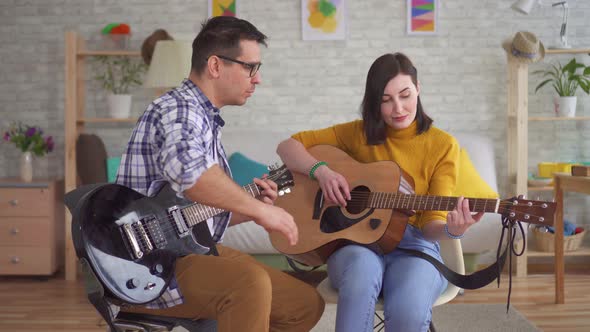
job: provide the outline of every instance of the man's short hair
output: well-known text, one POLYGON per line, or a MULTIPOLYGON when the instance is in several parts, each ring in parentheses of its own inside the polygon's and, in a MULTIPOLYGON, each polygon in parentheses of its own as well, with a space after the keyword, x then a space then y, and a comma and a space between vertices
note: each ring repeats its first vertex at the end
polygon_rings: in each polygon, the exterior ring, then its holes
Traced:
POLYGON ((266 41, 267 37, 248 21, 234 17, 223 16, 219 16, 208 19, 202 26, 201 30, 192 43, 192 49, 191 70, 199 74, 204 70, 208 58, 212 55, 220 54, 228 57, 235 58, 239 56, 241 52, 240 45, 240 40, 252 40, 267 46, 266 41))

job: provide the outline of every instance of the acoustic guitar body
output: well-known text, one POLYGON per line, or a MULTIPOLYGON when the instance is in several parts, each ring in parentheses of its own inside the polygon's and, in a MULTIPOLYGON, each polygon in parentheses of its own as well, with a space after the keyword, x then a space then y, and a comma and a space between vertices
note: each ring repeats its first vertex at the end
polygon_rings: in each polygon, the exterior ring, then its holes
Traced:
POLYGON ((376 252, 387 253, 395 249, 403 236, 408 219, 406 215, 391 209, 380 209, 368 208, 362 199, 371 192, 396 193, 400 185, 401 170, 395 162, 383 161, 368 163, 359 163, 339 149, 325 145, 317 145, 308 150, 316 159, 327 161, 331 169, 343 175, 348 181, 353 199, 345 208, 326 202, 317 181, 311 179, 305 175, 293 172, 295 186, 291 190, 289 197, 280 197, 275 203, 293 215, 299 231, 299 242, 291 247, 284 237, 274 231, 270 235, 271 242, 277 250, 299 262, 309 266, 317 266, 323 264, 334 251, 346 244, 355 243, 367 246, 376 252))

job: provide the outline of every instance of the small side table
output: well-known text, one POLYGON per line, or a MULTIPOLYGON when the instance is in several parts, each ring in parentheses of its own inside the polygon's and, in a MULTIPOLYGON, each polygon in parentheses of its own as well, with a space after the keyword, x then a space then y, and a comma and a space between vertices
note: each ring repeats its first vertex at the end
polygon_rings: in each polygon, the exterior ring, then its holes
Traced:
MULTIPOLYGON (((564 173, 554 173, 554 196, 557 204, 554 224, 555 230, 555 303, 560 304, 565 303, 564 284, 565 267, 564 264, 564 223, 563 219, 564 209, 564 192, 576 192, 590 195, 590 177, 582 176, 574 176, 564 173)), ((590 256, 590 250, 583 250, 575 256, 590 256)))
POLYGON ((23 182, 18 179, 8 178, 1 178, 0 183, 0 275, 52 275, 62 264, 64 241, 63 237, 64 229, 63 180, 49 179, 36 179, 32 182, 23 182))

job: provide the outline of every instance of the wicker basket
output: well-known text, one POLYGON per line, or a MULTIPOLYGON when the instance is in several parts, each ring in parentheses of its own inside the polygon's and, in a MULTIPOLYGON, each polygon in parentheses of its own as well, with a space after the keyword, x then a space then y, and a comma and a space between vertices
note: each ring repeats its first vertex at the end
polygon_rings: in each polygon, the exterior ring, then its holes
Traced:
MULTIPOLYGON (((537 250, 545 252, 555 252, 554 248, 555 234, 548 232, 541 232, 536 227, 532 229, 532 235, 535 240, 537 250)), ((586 232, 582 230, 582 232, 574 235, 568 236, 564 236, 564 251, 575 251, 581 246, 584 236, 586 232)))

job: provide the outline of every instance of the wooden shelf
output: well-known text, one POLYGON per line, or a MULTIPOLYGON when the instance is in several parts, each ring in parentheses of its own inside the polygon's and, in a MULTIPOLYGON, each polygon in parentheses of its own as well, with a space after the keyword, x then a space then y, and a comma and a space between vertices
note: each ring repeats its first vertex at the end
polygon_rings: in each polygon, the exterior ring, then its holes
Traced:
MULTIPOLYGON (((590 256, 590 247, 587 247, 583 246, 578 249, 574 251, 566 251, 564 252, 564 256, 568 257, 573 256, 590 256)), ((532 257, 554 257, 556 253, 552 252, 547 252, 534 250, 527 248, 527 256, 532 257)))
POLYGON ((580 116, 578 117, 529 117, 528 121, 569 121, 586 120, 590 120, 590 116, 580 116))
POLYGON ((590 55, 590 48, 573 49, 569 48, 571 49, 546 49, 546 54, 580 54, 584 53, 590 55))
MULTIPOLYGON (((507 56, 507 141, 508 177, 512 178, 510 192, 522 194, 526 194, 530 191, 533 195, 539 195, 543 192, 548 193, 554 193, 555 189, 551 186, 532 187, 528 185, 529 125, 534 121, 583 121, 590 120, 590 116, 564 117, 556 117, 549 113, 545 116, 529 116, 529 63, 517 61, 514 57, 507 56)), ((516 276, 527 276, 527 257, 534 256, 554 256, 554 253, 537 253, 526 248, 533 253, 516 257, 516 276)), ((556 257, 556 303, 562 303, 563 280, 561 270, 563 266, 562 257, 556 257)), ((590 47, 570 49, 546 49, 546 55, 590 54, 590 47)), ((590 249, 587 251, 583 250, 573 255, 590 255, 590 249)))
POLYGON ((135 123, 137 122, 137 118, 81 118, 76 120, 77 124, 90 123, 135 123))
POLYGON ((552 186, 529 186, 528 189, 528 191, 553 191, 554 189, 554 187, 552 186))
POLYGON ((132 56, 141 56, 141 53, 139 51, 129 50, 80 50, 77 52, 77 56, 132 56))
MULTIPOLYGON (((77 188, 79 177, 77 173, 76 143, 79 136, 89 124, 135 124, 138 118, 113 118, 91 117, 86 112, 86 96, 88 92, 86 88, 86 79, 89 75, 86 64, 95 56, 118 56, 139 58, 142 53, 136 49, 102 49, 94 50, 90 49, 83 37, 74 31, 65 31, 65 71, 64 130, 65 134, 64 141, 65 148, 64 157, 64 181, 65 193, 77 188)), ((76 280, 78 275, 78 261, 72 239, 71 229, 72 221, 71 214, 67 210, 65 218, 65 280, 76 280)))

